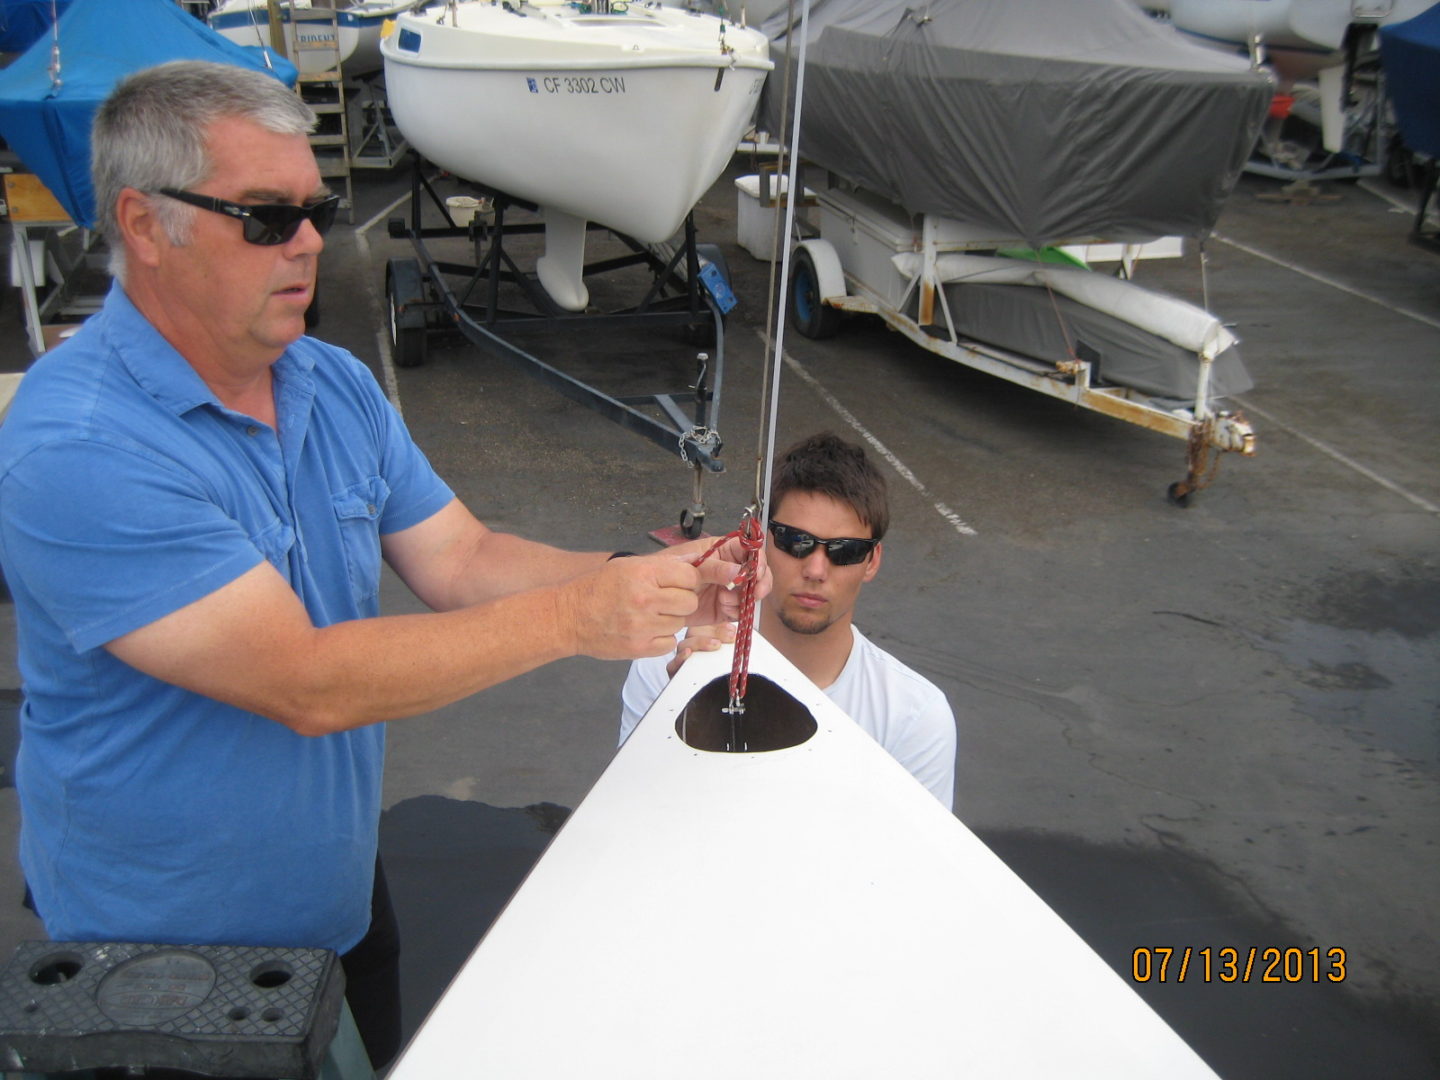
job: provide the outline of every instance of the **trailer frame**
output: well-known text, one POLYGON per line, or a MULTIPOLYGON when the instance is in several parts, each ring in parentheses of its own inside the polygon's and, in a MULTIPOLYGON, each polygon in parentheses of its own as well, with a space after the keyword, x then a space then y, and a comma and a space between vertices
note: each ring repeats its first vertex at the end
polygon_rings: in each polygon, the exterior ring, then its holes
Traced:
MULTIPOLYGON (((871 314, 927 351, 1040 393, 1187 442, 1186 476, 1168 486, 1167 496, 1175 505, 1188 506, 1192 494, 1210 484, 1222 453, 1254 454, 1256 434, 1241 412, 1216 408, 1208 393, 1213 357, 1200 352, 1196 399, 1185 411, 1161 406, 1148 393, 1127 386, 1097 384, 1092 363, 1080 356, 1056 364, 962 337, 955 328, 937 267, 938 256, 947 251, 994 251, 996 242, 956 239, 965 229, 948 219, 920 214, 913 245, 915 268, 897 301, 894 291, 865 277, 890 262, 898 248, 876 240, 867 252, 859 239, 869 226, 877 236, 895 223, 878 209, 867 218, 866 201, 817 185, 812 197, 822 209, 821 226, 807 225, 793 255, 789 312, 793 326, 806 337, 825 338, 838 331, 840 313, 871 314), (849 222, 851 249, 860 254, 846 265, 824 227, 826 220, 849 222), (905 312, 913 303, 916 318, 905 312)), ((1133 249, 1120 255, 1127 274, 1137 255, 1133 249)))
POLYGON ((724 472, 718 426, 724 373, 725 314, 734 304, 723 257, 716 246, 698 244, 693 214, 687 215, 679 244, 649 245, 591 222, 589 230, 609 232, 629 252, 585 264, 587 279, 639 266, 649 269, 649 283, 636 303, 609 310, 564 311, 544 292, 533 271, 524 270, 506 248, 506 239, 543 232, 542 220, 506 220, 515 211, 542 212, 535 204, 479 183, 456 179, 463 190, 477 194, 492 209, 464 224, 458 223, 415 154, 409 218, 389 218, 388 235, 410 241, 415 258, 392 257, 386 264, 386 288, 392 356, 397 366, 412 367, 424 363, 430 333, 457 330, 470 344, 513 365, 568 398, 680 457, 692 472, 691 498, 679 513, 679 533, 688 539, 701 535, 706 514, 703 487, 706 474, 724 472), (695 356, 695 381, 683 390, 665 390, 620 397, 602 391, 521 346, 510 337, 580 330, 601 332, 636 328, 676 330, 687 342, 707 346, 695 356), (428 242, 439 238, 466 238, 472 245, 474 260, 465 264, 438 257, 428 242), (525 307, 505 306, 501 285, 517 285, 525 307), (427 196, 445 223, 436 226, 423 223, 427 196))

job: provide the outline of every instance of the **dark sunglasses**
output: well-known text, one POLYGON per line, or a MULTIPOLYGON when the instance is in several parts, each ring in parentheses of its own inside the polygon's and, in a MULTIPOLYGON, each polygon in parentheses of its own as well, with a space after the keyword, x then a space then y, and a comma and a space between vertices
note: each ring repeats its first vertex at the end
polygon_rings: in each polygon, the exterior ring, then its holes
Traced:
POLYGON ((838 566, 854 565, 863 561, 868 557, 878 543, 878 539, 847 538, 822 539, 777 521, 771 520, 768 527, 778 549, 786 554, 799 559, 807 558, 818 545, 824 548, 827 557, 832 564, 838 566))
POLYGON ((306 206, 283 204, 244 205, 218 198, 170 188, 162 188, 158 193, 188 204, 238 219, 242 224, 244 241, 261 246, 273 246, 289 242, 296 234, 303 223, 308 220, 322 237, 333 224, 341 199, 336 194, 306 206))

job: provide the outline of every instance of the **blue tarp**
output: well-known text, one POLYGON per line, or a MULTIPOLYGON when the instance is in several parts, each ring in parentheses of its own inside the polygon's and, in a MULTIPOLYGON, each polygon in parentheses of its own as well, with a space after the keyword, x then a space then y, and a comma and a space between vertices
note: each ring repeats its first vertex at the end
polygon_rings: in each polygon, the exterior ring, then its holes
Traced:
POLYGON ((1383 27, 1381 31, 1381 58, 1387 85, 1402 137, 1411 150, 1440 160, 1440 3, 1417 16, 1404 22, 1383 27))
POLYGON ((56 12, 63 14, 73 0, 0 0, 0 53, 16 53, 25 51, 35 41, 50 30, 56 12))
POLYGON ((92 117, 118 81, 132 72, 171 60, 195 59, 225 62, 268 72, 292 86, 297 74, 290 62, 270 52, 271 70, 261 49, 234 45, 170 0, 75 0, 58 23, 60 71, 58 88, 51 77, 52 39, 47 33, 0 73, 0 136, 53 193, 74 221, 87 225, 94 224, 89 148, 92 117))

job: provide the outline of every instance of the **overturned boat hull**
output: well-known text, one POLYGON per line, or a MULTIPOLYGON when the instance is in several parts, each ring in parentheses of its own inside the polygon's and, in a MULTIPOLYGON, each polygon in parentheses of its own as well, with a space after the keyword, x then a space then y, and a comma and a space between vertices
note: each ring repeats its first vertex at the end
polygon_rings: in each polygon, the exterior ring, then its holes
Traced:
POLYGON ((976 1077, 1215 1080, 1211 1070, 1090 947, 896 761, 760 637, 754 639, 746 714, 737 731, 723 712, 731 650, 696 655, 681 668, 479 945, 390 1074, 393 1080, 424 1080, 443 1075, 621 1078, 976 1077))

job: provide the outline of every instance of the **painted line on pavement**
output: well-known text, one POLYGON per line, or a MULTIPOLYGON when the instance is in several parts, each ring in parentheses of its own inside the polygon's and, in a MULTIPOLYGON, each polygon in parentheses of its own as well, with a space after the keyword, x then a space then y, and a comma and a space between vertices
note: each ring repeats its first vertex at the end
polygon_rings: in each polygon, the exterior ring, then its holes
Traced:
MULTIPOLYGON (((1440 514, 1440 507, 1407 490, 1395 482, 1352 459, 1333 447, 1287 424, 1256 406, 1237 397, 1236 401, 1244 409, 1261 417, 1274 426, 1302 440, 1332 459, 1429 513, 1440 514)), ((1216 239, 1240 250, 1338 290, 1373 303, 1389 311, 1439 329, 1440 321, 1419 313, 1389 303, 1377 297, 1219 234, 1214 234, 1216 239)))
MULTIPOLYGON (((396 410, 403 415, 397 378, 390 346, 388 327, 389 323, 388 300, 382 303, 375 291, 373 282, 368 275, 366 288, 372 312, 380 329, 375 333, 386 395, 396 410)), ((399 197, 355 230, 354 239, 363 261, 368 264, 370 260, 370 250, 367 233, 375 224, 388 218, 389 214, 411 196, 407 194, 399 197)))
POLYGON ((1418 312, 1392 304, 1374 295, 1365 292, 1215 232, 1215 239, 1255 257, 1263 259, 1341 291, 1373 303, 1391 312, 1417 321, 1440 330, 1440 321, 1418 312))
MULTIPOLYGON (((781 354, 788 367, 808 385, 904 479, 924 498, 930 502, 935 511, 960 534, 968 536, 978 535, 975 529, 969 525, 954 511, 934 496, 906 465, 871 432, 831 393, 817 380, 787 351, 781 354)), ((757 330, 757 335, 764 339, 763 332, 757 330)))
POLYGON ((1248 413, 1253 413, 1263 418, 1268 423, 1302 440, 1329 457, 1429 513, 1440 514, 1440 507, 1413 493, 1319 440, 1296 429, 1249 402, 1236 396, 1235 401, 1248 413))

